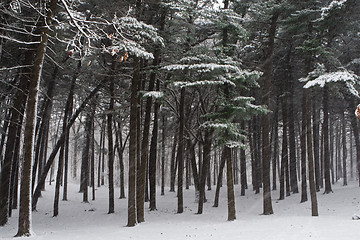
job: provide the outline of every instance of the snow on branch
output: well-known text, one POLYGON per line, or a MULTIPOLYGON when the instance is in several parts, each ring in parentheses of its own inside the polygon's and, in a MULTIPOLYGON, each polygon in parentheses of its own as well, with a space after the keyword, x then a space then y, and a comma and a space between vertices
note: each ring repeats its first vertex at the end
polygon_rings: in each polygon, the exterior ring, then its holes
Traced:
POLYGON ((145 98, 149 97, 153 98, 158 99, 162 98, 164 95, 164 93, 159 91, 150 91, 143 94, 144 99, 145 98))
POLYGON ((317 20, 319 21, 324 20, 331 12, 332 11, 334 10, 343 8, 347 0, 342 0, 336 1, 338 0, 333 0, 328 6, 321 8, 321 18, 317 20))
POLYGON ((345 71, 340 71, 336 72, 326 73, 314 79, 307 82, 304 86, 304 88, 309 88, 317 85, 323 88, 326 83, 335 82, 347 82, 356 83, 354 82, 360 78, 356 75, 352 73, 345 71))
POLYGON ((351 94, 355 96, 360 97, 359 93, 355 86, 358 82, 360 78, 359 76, 353 73, 346 70, 339 71, 327 73, 325 68, 323 64, 319 64, 317 68, 313 71, 309 73, 307 77, 299 79, 300 82, 306 82, 306 84, 302 87, 305 88, 310 88, 316 86, 323 87, 326 85, 324 84, 340 82, 345 83, 346 88, 351 94))
MULTIPOLYGON (((65 12, 64 14, 69 23, 70 27, 74 28, 75 35, 72 38, 63 40, 67 43, 66 51, 71 52, 71 56, 83 57, 91 54, 95 50, 101 50, 112 55, 118 54, 120 59, 126 61, 127 55, 134 55, 141 58, 148 59, 152 59, 154 55, 146 50, 145 45, 148 42, 164 46, 163 38, 157 33, 157 29, 150 25, 144 23, 128 15, 123 17, 117 17, 115 13, 114 17, 110 20, 105 19, 107 18, 95 16, 88 10, 85 13, 77 11, 67 0, 61 0, 62 5, 64 6, 65 12)), ((62 28, 67 28, 63 24, 62 28)))

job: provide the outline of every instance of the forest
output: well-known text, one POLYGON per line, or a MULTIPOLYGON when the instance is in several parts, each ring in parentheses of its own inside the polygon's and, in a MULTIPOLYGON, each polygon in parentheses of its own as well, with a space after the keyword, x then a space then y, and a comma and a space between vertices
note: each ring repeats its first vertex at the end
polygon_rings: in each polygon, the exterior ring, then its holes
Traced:
POLYGON ((353 203, 354 220, 360 219, 360 140, 359 136, 360 102, 360 2, 356 0, 311 0, 305 1, 283 0, 125 0, 1 0, 0 8, 0 237, 32 236, 38 231, 32 225, 46 206, 47 221, 59 220, 62 214, 76 216, 76 211, 103 212, 98 221, 116 222, 118 218, 111 217, 119 212, 127 227, 156 225, 168 210, 177 215, 163 217, 169 222, 190 210, 198 216, 185 215, 183 222, 204 214, 203 220, 210 224, 212 219, 233 222, 247 208, 254 207, 260 224, 266 225, 266 216, 285 212, 283 202, 295 207, 310 203, 300 211, 305 212, 302 222, 315 221, 305 217, 321 217, 322 202, 349 197, 353 203), (163 197, 171 195, 167 206, 163 197), (94 203, 98 206, 79 210, 94 203), (347 194, 335 195, 347 190, 347 194))

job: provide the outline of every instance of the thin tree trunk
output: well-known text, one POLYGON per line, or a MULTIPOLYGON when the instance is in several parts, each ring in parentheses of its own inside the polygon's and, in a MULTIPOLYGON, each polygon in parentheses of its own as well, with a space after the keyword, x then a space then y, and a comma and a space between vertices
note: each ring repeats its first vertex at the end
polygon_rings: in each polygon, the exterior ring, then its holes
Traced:
POLYGON ((324 144, 324 168, 325 188, 324 193, 328 194, 332 192, 331 184, 330 180, 330 162, 329 141, 329 127, 328 106, 328 95, 329 95, 328 91, 328 87, 325 83, 325 85, 323 89, 323 124, 324 144))
POLYGON ((349 142, 350 148, 350 180, 353 180, 353 176, 354 178, 353 173, 353 135, 351 130, 350 132, 349 142))
POLYGON ((334 127, 334 123, 332 118, 330 114, 329 121, 329 140, 330 148, 329 146, 330 158, 330 167, 331 184, 333 184, 335 183, 334 168, 334 127))
POLYGON ((276 190, 277 188, 276 184, 277 176, 276 172, 277 170, 277 163, 279 147, 278 125, 279 120, 278 119, 278 110, 279 102, 279 98, 277 95, 276 100, 276 104, 274 112, 274 118, 273 137, 273 148, 272 169, 272 190, 276 190))
POLYGON ((288 158, 288 153, 287 124, 287 104, 286 106, 287 99, 283 99, 285 98, 283 97, 281 102, 282 102, 283 127, 282 146, 281 165, 280 184, 280 195, 279 200, 283 200, 285 197, 285 174, 287 166, 288 158))
MULTIPOLYGON (((263 199, 263 214, 268 215, 273 214, 273 211, 271 199, 270 173, 271 149, 269 140, 270 122, 270 114, 268 113, 262 116, 262 165, 263 199)), ((276 33, 277 21, 280 13, 276 13, 271 17, 271 21, 268 33, 269 35, 269 39, 266 59, 264 63, 263 69, 264 73, 263 77, 264 81, 262 102, 265 106, 270 107, 270 92, 271 82, 273 67, 273 62, 274 42, 276 33)))
POLYGON ((89 101, 99 90, 107 80, 106 78, 100 82, 84 100, 80 106, 78 107, 69 120, 67 126, 66 131, 61 134, 54 147, 44 167, 44 170, 36 187, 33 195, 32 208, 34 211, 36 208, 37 202, 39 197, 40 197, 42 186, 44 185, 46 178, 47 175, 60 148, 64 143, 66 134, 65 133, 70 130, 71 127, 74 123, 79 114, 83 111, 89 101))
MULTIPOLYGON (((32 71, 28 68, 25 68, 20 78, 20 82, 18 86, 18 90, 15 95, 13 107, 11 109, 11 115, 8 133, 7 138, 4 158, 1 167, 0 192, 1 192, 0 199, 0 226, 4 226, 8 222, 10 190, 11 173, 12 171, 11 167, 15 153, 15 144, 18 130, 18 126, 22 125, 22 116, 25 110, 26 99, 26 95, 28 91, 30 74, 32 74, 27 71, 32 71)), ((25 58, 24 63, 30 65, 29 63, 31 63, 33 58, 33 54, 30 50, 25 53, 25 58)))
POLYGON ((170 192, 175 192, 175 183, 176 173, 177 165, 175 160, 176 152, 176 148, 178 144, 178 138, 177 134, 174 134, 174 139, 172 147, 171 157, 170 170, 170 192))
POLYGON ((184 151, 184 132, 185 118, 184 114, 185 96, 185 88, 181 88, 180 98, 179 111, 179 139, 177 155, 178 169, 178 190, 177 194, 178 200, 178 206, 177 213, 183 213, 184 209, 183 202, 183 179, 184 159, 183 153, 184 151))
MULTIPOLYGON (((156 168, 157 152, 158 130, 158 117, 160 104, 157 100, 154 105, 154 119, 152 135, 150 148, 149 165, 149 173, 150 195, 150 209, 151 211, 156 210, 156 168)), ((156 90, 159 91, 160 89, 160 82, 158 79, 156 85, 156 90)))
POLYGON ((305 91, 303 88, 302 105, 302 112, 301 133, 300 139, 301 149, 301 187, 302 185, 301 192, 301 203, 305 202, 308 200, 307 195, 307 189, 306 168, 306 119, 307 110, 306 101, 306 96, 305 91))
POLYGON ((140 80, 139 72, 140 70, 139 61, 136 57, 134 60, 134 70, 133 77, 131 83, 131 88, 130 111, 130 118, 129 141, 129 170, 128 193, 128 222, 127 226, 131 227, 136 225, 137 221, 136 208, 136 173, 137 165, 136 167, 137 159, 137 134, 138 110, 138 96, 137 98, 138 90, 138 84, 140 80))
MULTIPOLYGON (((59 209, 60 187, 64 170, 64 162, 66 143, 68 142, 69 136, 69 131, 66 131, 69 116, 71 113, 71 109, 73 105, 73 98, 75 85, 77 77, 79 73, 80 65, 81 67, 80 63, 79 63, 77 71, 75 72, 71 83, 70 88, 65 107, 63 120, 62 131, 64 135, 65 133, 65 144, 61 147, 59 157, 57 174, 56 178, 55 193, 53 211, 53 215, 54 217, 58 216, 59 209)), ((64 190, 65 193, 68 190, 64 190)), ((67 177, 66 180, 67 182, 67 177)))
MULTIPOLYGON (((351 125, 353 132, 353 136, 355 140, 356 154, 356 168, 358 176, 359 185, 360 187, 360 147, 359 130, 358 125, 357 121, 359 121, 354 117, 352 117, 351 120, 351 125)), ((353 98, 351 98, 350 103, 351 109, 349 110, 352 110, 356 108, 355 102, 353 98)))
POLYGON ((226 146, 225 146, 223 151, 225 152, 224 155, 225 160, 226 158, 227 174, 227 188, 228 208, 228 221, 232 221, 236 219, 235 199, 234 190, 234 181, 232 173, 233 173, 232 168, 233 165, 232 164, 231 149, 226 146))
POLYGON ((161 158, 161 194, 162 196, 166 194, 164 192, 165 186, 165 160, 166 142, 166 134, 167 134, 165 114, 163 112, 162 119, 162 136, 161 153, 162 151, 161 158))
POLYGON ((105 129, 105 125, 104 120, 101 124, 100 134, 99 147, 98 165, 97 178, 97 183, 98 189, 101 185, 101 178, 102 176, 101 171, 102 155, 103 155, 102 153, 104 150, 103 140, 105 137, 105 133, 104 135, 105 129))
MULTIPOLYGON (((244 148, 241 148, 240 151, 240 170, 241 188, 241 196, 245 196, 245 189, 247 189, 247 182, 246 157, 246 153, 244 148)), ((242 128, 245 132, 245 123, 244 119, 241 123, 241 130, 242 128)), ((245 144, 245 140, 242 140, 242 144, 246 145, 245 144)))
POLYGON ((320 191, 321 172, 320 171, 320 148, 319 139, 320 119, 320 109, 317 105, 317 94, 314 95, 313 106, 313 135, 314 155, 314 159, 315 165, 314 163, 315 171, 315 180, 316 192, 320 191))
POLYGON ((312 216, 318 216, 318 208, 316 192, 314 172, 313 154, 313 150, 312 141, 313 140, 312 133, 311 122, 312 108, 312 104, 311 100, 312 98, 311 93, 311 89, 305 89, 304 91, 306 100, 307 102, 307 114, 306 118, 307 132, 307 150, 308 162, 309 182, 310 192, 311 202, 312 216), (306 94, 308 90, 309 94, 306 94))
POLYGON ((108 214, 114 213, 114 153, 113 132, 113 116, 114 112, 115 94, 115 72, 116 64, 115 59, 112 59, 110 81, 110 89, 109 87, 110 95, 109 112, 107 115, 107 124, 108 146, 108 168, 109 194, 109 203, 108 214))
MULTIPOLYGON (((198 210, 197 214, 202 214, 203 212, 203 204, 205 201, 205 190, 206 178, 207 178, 210 165, 211 155, 212 134, 212 130, 206 129, 205 134, 203 146, 203 161, 201 171, 199 189, 199 193, 198 210)), ((232 169, 232 166, 229 168, 232 169)))
POLYGON ((227 159, 223 156, 224 152, 223 150, 223 152, 220 159, 221 159, 220 162, 219 171, 217 179, 217 183, 213 207, 218 207, 219 205, 219 197, 221 184, 223 176, 223 171, 225 166, 226 160, 227 159))

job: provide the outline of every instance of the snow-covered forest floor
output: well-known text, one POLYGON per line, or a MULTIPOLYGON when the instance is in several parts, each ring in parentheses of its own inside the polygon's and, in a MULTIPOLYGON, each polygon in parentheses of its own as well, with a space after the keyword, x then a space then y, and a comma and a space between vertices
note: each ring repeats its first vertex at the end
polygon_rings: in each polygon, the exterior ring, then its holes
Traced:
MULTIPOLYGON (((215 190, 205 192, 208 200, 204 207, 204 214, 196 216, 197 206, 194 200, 194 193, 192 189, 184 191, 184 202, 185 210, 183 214, 176 214, 177 204, 176 192, 169 192, 166 188, 165 196, 157 195, 157 211, 146 211, 145 222, 132 228, 126 227, 127 221, 127 199, 115 199, 115 214, 107 214, 108 199, 107 188, 103 186, 96 191, 96 200, 89 203, 82 203, 82 194, 78 193, 78 185, 69 184, 69 201, 60 201, 60 215, 53 219, 52 213, 54 185, 48 186, 38 204, 38 211, 33 213, 33 226, 34 236, 29 239, 44 240, 60 240, 116 239, 155 240, 200 239, 207 240, 212 239, 219 240, 223 239, 230 240, 236 239, 249 240, 264 239, 268 240, 297 239, 301 240, 308 239, 355 239, 359 238, 360 220, 352 220, 353 214, 360 214, 360 189, 357 182, 351 180, 348 186, 343 187, 340 181, 333 186, 334 193, 326 195, 318 192, 319 217, 311 217, 310 201, 300 204, 300 194, 294 194, 282 201, 278 201, 278 191, 272 191, 274 214, 269 216, 262 215, 262 194, 255 194, 249 189, 244 197, 240 196, 239 186, 236 186, 236 199, 237 221, 227 222, 227 210, 226 189, 225 185, 221 190, 220 207, 212 208, 215 190)), ((18 212, 14 211, 13 216, 5 227, 0 227, 0 239, 11 239, 17 233, 17 218, 18 212)), ((116 195, 119 196, 117 188, 116 195)))

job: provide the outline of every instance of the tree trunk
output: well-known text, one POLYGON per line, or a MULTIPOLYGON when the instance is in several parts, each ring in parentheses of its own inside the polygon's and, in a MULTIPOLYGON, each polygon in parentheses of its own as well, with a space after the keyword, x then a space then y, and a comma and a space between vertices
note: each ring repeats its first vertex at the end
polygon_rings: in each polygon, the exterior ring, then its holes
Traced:
MULTIPOLYGON (((65 137, 65 145, 64 166, 64 181, 63 196, 63 200, 67 200, 68 184, 68 175, 69 155, 69 149, 70 131, 67 131, 65 137)), ((73 99, 75 84, 76 80, 80 73, 81 65, 81 61, 78 61, 77 67, 77 71, 74 73, 70 89, 69 95, 67 100, 67 104, 69 104, 69 106, 66 105, 68 109, 67 110, 67 121, 72 114, 73 112, 73 99)), ((66 124, 65 126, 64 130, 66 128, 66 124)))
MULTIPOLYGON (((12 169, 11 168, 13 160, 15 153, 15 144, 18 130, 18 126, 22 126, 22 116, 25 110, 26 99, 27 101, 26 95, 28 91, 30 74, 31 69, 25 68, 20 77, 20 82, 18 86, 18 90, 15 95, 13 107, 11 108, 10 113, 11 116, 7 138, 4 158, 1 167, 0 192, 1 192, 0 199, 0 226, 4 226, 8 222, 10 190, 10 182, 12 169)), ((26 65, 30 65, 33 58, 33 54, 30 50, 25 53, 25 58, 24 62, 26 65)))
MULTIPOLYGON (((81 64, 79 60, 78 70, 74 73, 70 87, 70 88, 65 107, 63 120, 62 131, 64 135, 65 133, 65 144, 61 147, 59 157, 57 175, 56 179, 55 192, 54 202, 53 213, 53 217, 58 216, 59 207, 60 185, 61 185, 64 167, 64 162, 66 143, 68 142, 69 138, 69 131, 66 131, 68 120, 70 115, 72 111, 73 101, 74 90, 77 77, 79 75, 79 71, 81 64)), ((66 193, 67 189, 63 191, 66 193)), ((67 173, 66 171, 66 175, 67 177, 67 173)), ((67 178, 66 176, 66 180, 67 182, 67 178)))
MULTIPOLYGON (((212 134, 212 130, 209 129, 205 129, 205 133, 203 147, 203 161, 201 171, 199 189, 199 190, 198 210, 197 214, 202 214, 203 212, 203 204, 205 200, 205 190, 206 178, 207 178, 210 165, 211 155, 212 134)), ((229 169, 232 169, 232 165, 231 168, 229 169)))
MULTIPOLYGON (((263 115, 262 120, 262 164, 263 164, 262 168, 263 172, 262 176, 263 186, 263 214, 266 215, 273 214, 273 211, 271 199, 270 174, 271 148, 269 140, 270 122, 270 114, 268 113, 263 115)), ((276 33, 277 21, 280 13, 275 13, 272 17, 268 33, 269 35, 269 40, 267 48, 266 60, 265 60, 263 68, 264 75, 263 76, 264 83, 263 90, 263 96, 262 103, 270 109, 270 89, 272 76, 273 66, 273 62, 274 42, 276 33)))
POLYGON ((113 129, 113 116, 114 112, 115 94, 115 76, 116 62, 114 57, 112 61, 110 73, 110 89, 109 87, 110 95, 109 112, 107 115, 107 124, 108 146, 108 166, 109 196, 109 205, 108 214, 114 213, 114 152, 113 129))
POLYGON ((301 203, 305 202, 308 200, 307 195, 307 189, 306 168, 306 119, 307 110, 306 101, 306 96, 305 91, 303 88, 302 105, 302 111, 301 132, 300 138, 301 150, 301 199, 301 203))
POLYGON ((311 202, 312 216, 318 216, 318 208, 315 183, 314 174, 313 152, 312 139, 313 141, 311 123, 312 107, 311 98, 312 98, 310 89, 305 89, 304 92, 304 97, 308 99, 304 100, 307 101, 307 114, 306 118, 307 132, 307 150, 308 162, 309 182, 310 192, 311 202), (309 94, 306 94, 308 90, 309 94))
POLYGON ((104 119, 101 124, 100 134, 99 147, 98 165, 97 176, 97 183, 98 189, 101 185, 102 172, 101 170, 102 162, 102 158, 103 154, 102 153, 104 150, 104 145, 103 141, 105 137, 105 124, 106 126, 104 119))
MULTIPOLYGON (((150 150, 149 163, 149 174, 150 194, 150 210, 156 210, 156 168, 157 152, 158 130, 158 116, 160 104, 157 100, 154 105, 154 117, 153 122, 154 120, 151 142, 150 150)), ((160 89, 160 82, 158 79, 156 85, 156 90, 159 91, 160 89)))
MULTIPOLYGON (((241 188, 241 196, 245 196, 245 189, 247 189, 247 180, 246 163, 246 153, 244 148, 241 148, 240 151, 240 170, 241 188)), ((241 123, 241 130, 242 128, 245 132, 245 123, 244 119, 241 123)), ((242 144, 246 145, 245 144, 245 140, 242 140, 242 144)))
POLYGON ((334 178, 335 180, 334 173, 334 127, 334 123, 332 118, 330 114, 329 121, 329 140, 330 148, 329 146, 330 159, 330 163, 329 169, 330 167, 331 184, 333 184, 335 183, 334 178))
POLYGON ((184 132, 185 118, 184 114, 185 96, 185 88, 181 88, 180 98, 179 111, 179 139, 177 155, 178 169, 178 190, 177 194, 178 200, 178 206, 177 213, 183 213, 184 208, 183 203, 183 179, 184 159, 183 153, 184 151, 184 132))
POLYGON ((171 157, 170 170, 170 192, 175 192, 175 183, 176 173, 177 165, 175 160, 176 152, 176 148, 178 144, 178 137, 176 133, 174 135, 174 139, 172 147, 171 157))
POLYGON ((324 193, 328 194, 332 192, 331 184, 330 180, 330 162, 329 141, 329 129, 328 104, 328 95, 329 95, 328 91, 328 87, 325 83, 325 85, 323 89, 323 124, 324 144, 324 168, 325 188, 324 193))
POLYGON ((276 104, 274 112, 274 117, 273 122, 274 120, 273 129, 273 149, 272 168, 272 190, 276 190, 277 188, 276 184, 277 178, 277 165, 278 157, 279 145, 278 126, 278 121, 279 123, 278 116, 278 110, 279 102, 279 98, 277 95, 276 100, 276 104))
POLYGON ((37 113, 38 95, 44 60, 48 37, 49 28, 44 26, 51 26, 51 19, 56 8, 57 0, 52 0, 47 5, 48 9, 46 13, 46 17, 44 20, 44 25, 41 31, 41 40, 39 45, 36 50, 36 57, 33 66, 32 75, 29 87, 29 92, 26 113, 26 120, 24 134, 24 155, 21 176, 20 205, 19 212, 19 220, 18 231, 16 235, 18 237, 31 235, 31 180, 33 156, 35 131, 35 125, 37 113))
POLYGON ((162 117, 162 136, 161 153, 162 151, 161 158, 161 194, 162 196, 166 194, 164 192, 165 188, 165 160, 166 142, 166 134, 167 134, 165 114, 163 112, 162 117))
POLYGON ((214 203, 213 207, 218 207, 219 203, 219 197, 221 184, 222 182, 223 174, 224 166, 225 168, 226 158, 223 156, 224 152, 225 151, 223 151, 220 162, 219 171, 217 179, 217 183, 215 196, 214 203))
POLYGON ((287 171, 288 165, 288 142, 287 129, 288 123, 287 116, 288 118, 287 108, 288 110, 287 102, 286 93, 285 91, 284 95, 281 100, 282 108, 283 132, 282 130, 283 137, 282 135, 282 147, 281 164, 280 185, 280 195, 279 200, 283 200, 285 196, 285 175, 287 171))
POLYGON ((313 106, 313 135, 314 155, 314 159, 315 165, 314 163, 315 171, 315 180, 316 192, 320 191, 321 172, 320 171, 320 150, 319 152, 320 146, 319 142, 320 143, 319 139, 320 139, 319 135, 320 123, 320 109, 317 105, 317 94, 314 95, 313 106))
POLYGON ((343 167, 343 185, 346 186, 347 184, 347 150, 346 129, 346 123, 345 114, 342 110, 341 112, 342 130, 342 147, 343 155, 342 153, 343 167))
POLYGON ((137 221, 136 208, 136 173, 137 165, 136 167, 137 159, 137 122, 139 121, 138 116, 138 96, 137 98, 138 90, 138 84, 140 80, 139 72, 140 70, 139 59, 135 58, 134 61, 134 71, 132 80, 131 85, 131 90, 130 113, 129 148, 129 170, 128 193, 128 222, 127 226, 131 227, 136 225, 137 221))
POLYGON ((38 184, 34 191, 32 205, 32 209, 35 210, 38 199, 40 196, 42 187, 45 183, 46 177, 61 146, 64 144, 65 140, 66 132, 70 130, 71 127, 74 123, 79 114, 83 111, 89 101, 99 90, 107 80, 106 78, 100 82, 84 100, 80 106, 78 107, 69 120, 67 126, 66 131, 61 134, 54 147, 44 167, 44 170, 41 176, 40 176, 38 184))
POLYGON ((225 146, 223 152, 224 150, 224 158, 226 159, 227 173, 227 188, 228 208, 228 221, 232 221, 236 219, 235 199, 234 190, 234 181, 232 173, 233 173, 232 166, 233 166, 232 163, 231 150, 229 147, 225 146))
MULTIPOLYGON (((357 175, 360 187, 360 147, 359 130, 357 120, 355 117, 351 117, 351 125, 353 132, 353 136, 355 140, 356 154, 356 168, 358 176, 357 175)), ((351 109, 348 111, 350 111, 356 108, 355 102, 353 98, 351 98, 350 103, 351 109)))

